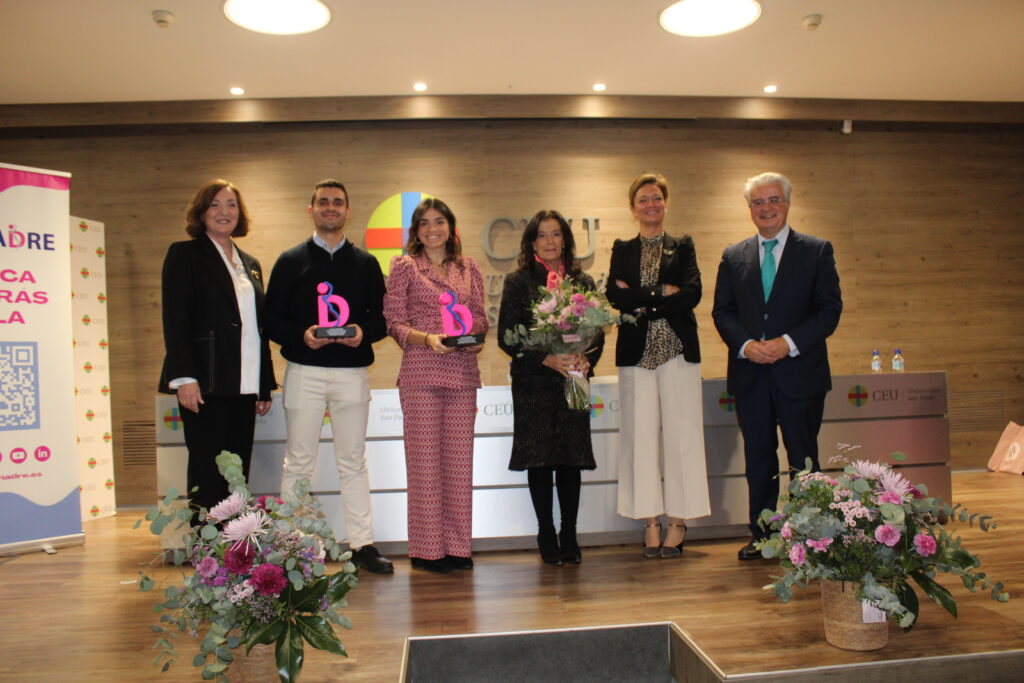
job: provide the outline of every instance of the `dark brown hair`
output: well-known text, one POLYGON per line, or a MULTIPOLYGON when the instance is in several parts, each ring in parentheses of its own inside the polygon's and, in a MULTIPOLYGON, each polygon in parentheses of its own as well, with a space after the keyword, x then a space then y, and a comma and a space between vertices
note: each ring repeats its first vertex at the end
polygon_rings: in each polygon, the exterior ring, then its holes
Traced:
POLYGON ((536 262, 534 244, 537 239, 541 222, 548 219, 552 219, 558 222, 562 233, 563 243, 561 258, 567 274, 579 272, 580 267, 575 257, 575 240, 569 223, 559 211, 550 209, 539 211, 531 218, 524 231, 521 243, 521 249, 518 259, 519 268, 529 268, 536 262))
POLYGON ((202 215, 208 210, 217 194, 223 189, 227 188, 233 191, 237 199, 239 214, 237 225, 231 234, 232 237, 242 237, 248 234, 251 221, 240 191, 232 182, 222 179, 216 179, 208 182, 199 188, 187 210, 185 230, 190 237, 197 238, 207 230, 202 215))
POLYGON ((310 206, 314 205, 316 198, 316 193, 318 189, 326 187, 331 187, 340 189, 344 193, 346 205, 349 205, 349 196, 347 190, 343 184, 339 181, 331 178, 327 178, 316 183, 313 189, 310 201, 310 206))
POLYGON ((445 261, 461 261, 461 241, 456 232, 456 219, 449 207, 441 199, 431 197, 423 199, 414 211, 411 218, 407 242, 405 246, 406 251, 409 255, 418 256, 424 251, 423 244, 419 241, 418 234, 419 223, 425 213, 431 209, 435 209, 447 220, 449 227, 449 236, 445 244, 445 261))

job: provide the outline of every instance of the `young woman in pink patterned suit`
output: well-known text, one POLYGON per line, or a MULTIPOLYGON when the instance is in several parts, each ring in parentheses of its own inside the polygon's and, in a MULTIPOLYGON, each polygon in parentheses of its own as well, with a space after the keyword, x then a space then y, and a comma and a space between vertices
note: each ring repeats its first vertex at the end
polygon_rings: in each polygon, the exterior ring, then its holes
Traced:
POLYGON ((454 215, 445 203, 433 197, 422 201, 412 215, 406 254, 393 258, 383 307, 389 333, 404 351, 398 382, 403 413, 408 495, 408 552, 413 568, 437 572, 472 568, 472 466, 477 387, 481 387, 477 356, 483 346, 445 347, 439 297, 446 292, 454 293, 457 302, 469 308, 474 322, 471 332, 478 335, 487 332, 482 273, 472 259, 462 256, 454 215))

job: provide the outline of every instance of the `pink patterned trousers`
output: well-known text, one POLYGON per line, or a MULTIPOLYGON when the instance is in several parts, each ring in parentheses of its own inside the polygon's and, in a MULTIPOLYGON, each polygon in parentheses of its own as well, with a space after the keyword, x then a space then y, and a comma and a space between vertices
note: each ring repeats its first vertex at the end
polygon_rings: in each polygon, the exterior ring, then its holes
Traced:
POLYGON ((476 388, 415 387, 400 387, 400 397, 403 414, 408 496, 408 553, 410 557, 432 560, 448 555, 470 557, 472 545, 472 485, 473 449, 476 403, 476 388))

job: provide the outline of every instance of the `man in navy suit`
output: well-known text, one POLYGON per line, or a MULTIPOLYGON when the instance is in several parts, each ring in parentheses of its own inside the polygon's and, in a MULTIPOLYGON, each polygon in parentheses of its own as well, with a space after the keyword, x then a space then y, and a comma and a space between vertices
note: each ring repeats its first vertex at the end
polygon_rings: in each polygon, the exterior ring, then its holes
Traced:
POLYGON ((727 390, 736 397, 736 412, 743 439, 749 497, 749 528, 755 538, 739 551, 739 560, 753 560, 762 556, 753 544, 768 533, 757 524, 762 508, 774 509, 779 495, 777 426, 781 429, 791 469, 803 469, 809 459, 813 470, 818 470, 817 438, 822 419, 825 395, 832 388, 826 340, 836 328, 842 311, 841 291, 830 242, 794 231, 787 222, 792 190, 788 178, 777 173, 763 173, 748 180, 743 192, 758 234, 725 249, 718 272, 712 314, 717 330, 729 348, 727 390))

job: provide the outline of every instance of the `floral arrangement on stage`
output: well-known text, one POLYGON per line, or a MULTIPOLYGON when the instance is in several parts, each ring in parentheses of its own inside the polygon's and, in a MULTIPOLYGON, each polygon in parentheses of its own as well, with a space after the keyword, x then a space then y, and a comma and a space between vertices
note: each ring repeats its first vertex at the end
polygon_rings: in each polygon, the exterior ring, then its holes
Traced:
MULTIPOLYGON (((767 509, 761 512, 761 522, 775 532, 757 545, 765 558, 779 558, 785 575, 767 586, 784 603, 791 598, 793 586, 805 587, 810 580, 833 580, 851 582, 860 586, 859 598, 878 608, 908 632, 914 625, 920 608, 913 582, 932 600, 956 617, 956 602, 949 590, 934 580, 937 571, 959 576, 966 590, 991 589, 991 598, 1005 603, 1009 598, 1002 585, 979 571, 980 559, 962 546, 962 539, 946 530, 940 520, 977 523, 982 531, 997 528, 991 517, 972 514, 958 505, 952 506, 928 495, 925 485, 915 486, 886 464, 860 460, 847 464, 841 473, 801 471, 792 478, 788 491, 781 496, 782 512, 767 509)), ((905 458, 898 452, 891 457, 898 461, 905 458)))
MULTIPOLYGON (((551 272, 546 286, 539 287, 540 296, 530 305, 534 324, 528 329, 521 324, 505 331, 505 343, 511 345, 520 345, 525 349, 543 351, 554 354, 581 354, 587 352, 603 328, 622 322, 635 322, 634 316, 616 314, 604 296, 597 291, 584 288, 567 278, 559 278, 557 274, 551 272)), ((571 371, 565 383, 565 395, 569 409, 590 411, 591 407, 589 381, 581 371, 571 371)))
MULTIPOLYGON (((155 604, 161 625, 151 627, 157 634, 156 647, 161 650, 153 664, 164 661, 163 672, 179 657, 171 640, 182 631, 201 640, 193 665, 202 668, 202 679, 227 681, 227 671, 234 659, 232 650, 244 646, 247 655, 256 644, 275 644, 277 670, 282 683, 295 682, 303 665, 304 641, 318 649, 347 656, 330 623, 351 629, 350 621, 337 611, 346 605, 345 595, 358 581, 349 552, 342 552, 306 480, 298 482, 287 500, 263 495, 256 500, 247 490, 239 456, 223 451, 216 459, 220 471, 230 485, 231 495, 209 510, 201 509, 195 522, 192 509, 171 509, 178 492, 170 489, 162 505, 152 507, 145 516, 151 532, 159 536, 169 524, 192 525, 186 535, 184 549, 168 550, 158 558, 182 568, 183 584, 165 588, 163 601, 155 604), (342 562, 342 570, 328 576, 326 558, 342 562)), ((145 592, 154 589, 155 581, 142 572, 139 588, 145 592)))

